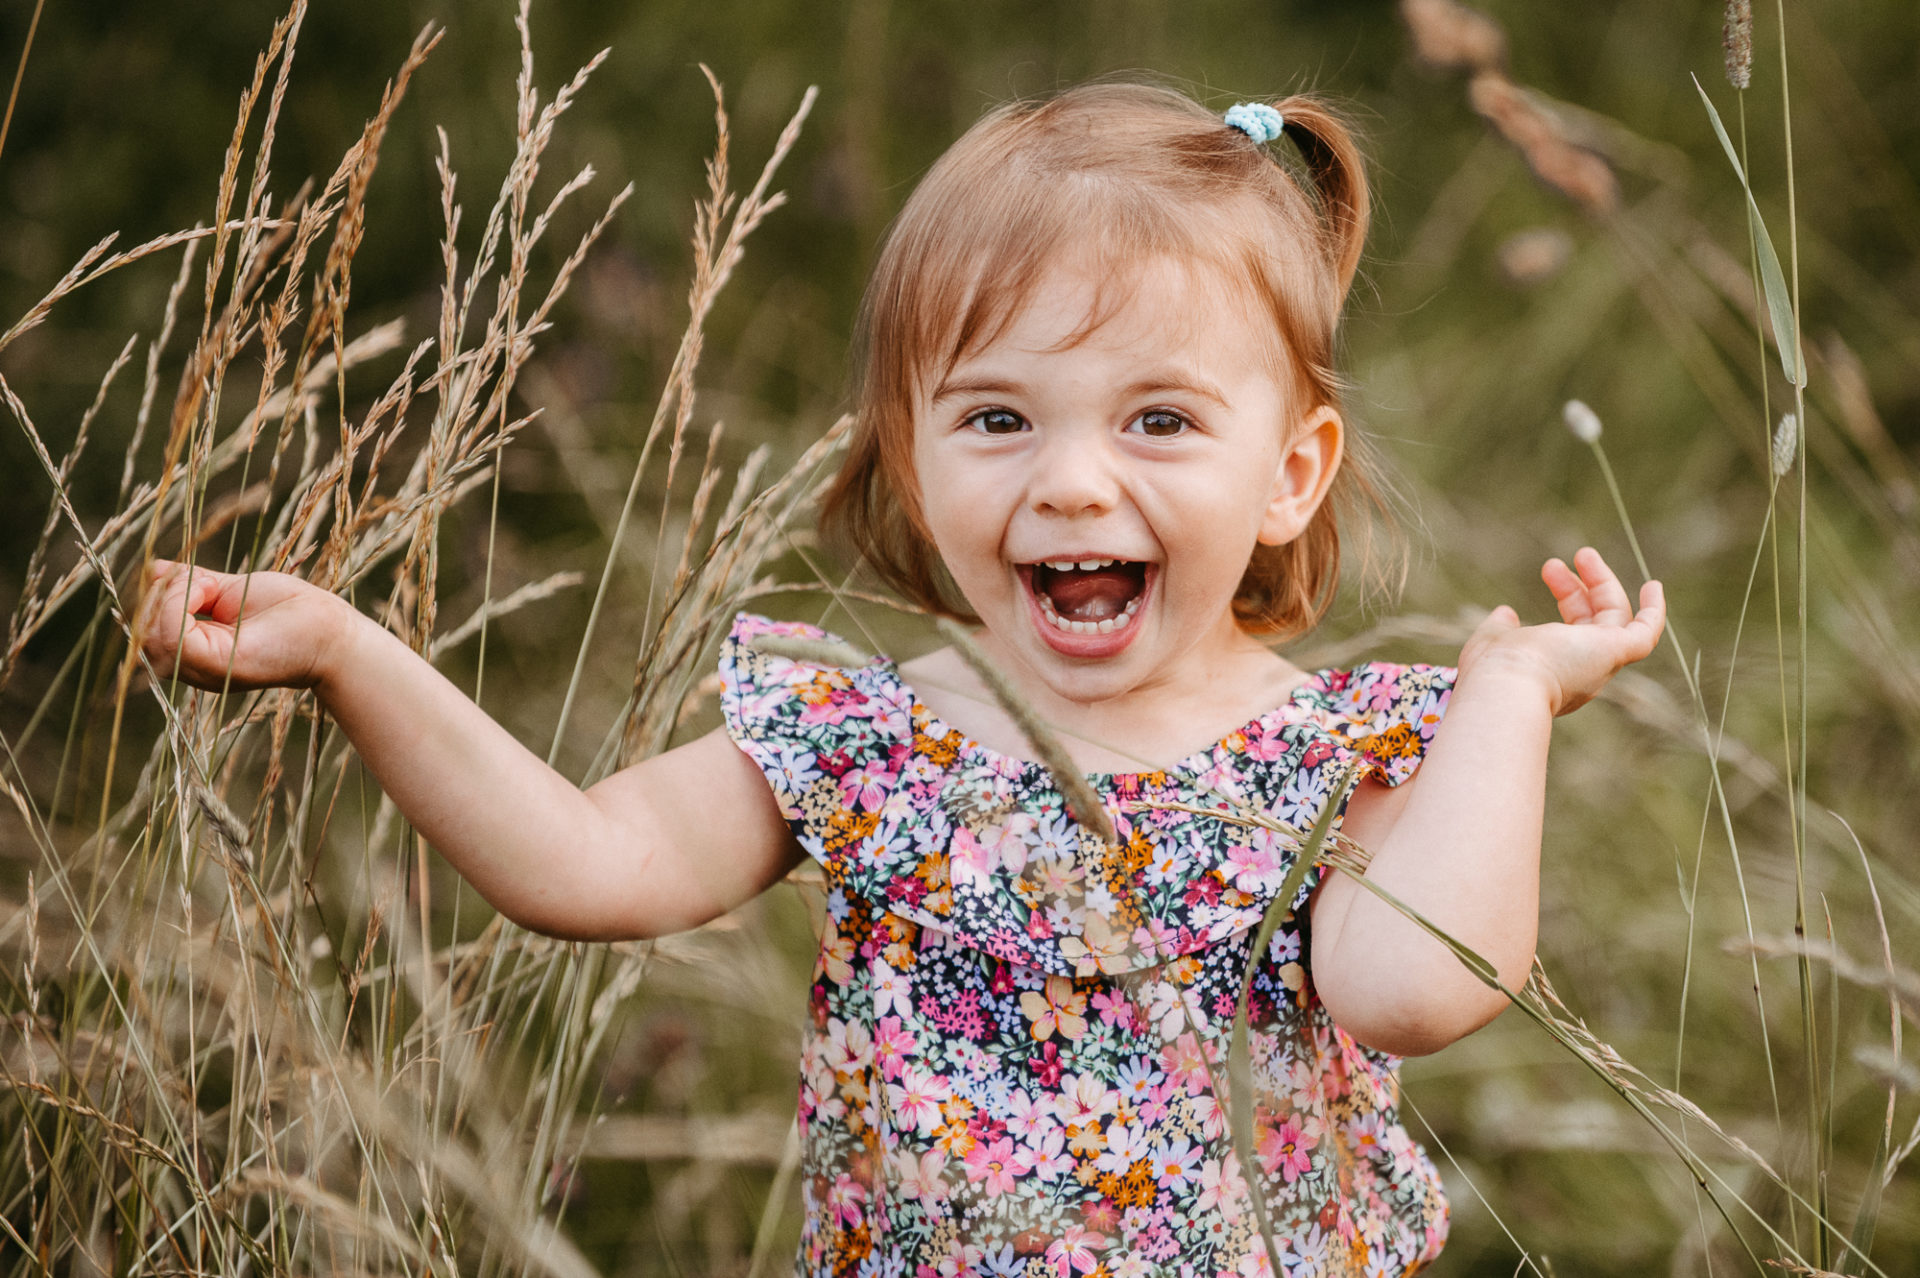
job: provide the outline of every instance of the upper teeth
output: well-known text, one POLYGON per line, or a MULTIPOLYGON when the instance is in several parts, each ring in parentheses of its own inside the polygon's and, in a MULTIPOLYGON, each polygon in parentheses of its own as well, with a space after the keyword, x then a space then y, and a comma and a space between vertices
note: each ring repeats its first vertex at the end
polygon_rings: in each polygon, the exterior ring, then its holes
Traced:
POLYGON ((1045 566, 1058 572, 1081 571, 1092 571, 1116 564, 1121 561, 1110 559, 1092 559, 1081 561, 1045 561, 1045 566))

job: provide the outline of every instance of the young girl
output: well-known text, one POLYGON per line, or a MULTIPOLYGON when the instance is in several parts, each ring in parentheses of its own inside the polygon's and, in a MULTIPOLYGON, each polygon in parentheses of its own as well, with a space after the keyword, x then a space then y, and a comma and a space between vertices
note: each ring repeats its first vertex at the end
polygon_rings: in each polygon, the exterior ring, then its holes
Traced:
POLYGON ((1524 981, 1533 948, 1549 725, 1652 650, 1664 620, 1658 583, 1642 587, 1639 612, 1592 549, 1542 570, 1563 623, 1526 627, 1496 608, 1450 668, 1378 664, 1305 673, 1266 643, 1310 627, 1329 603, 1339 564, 1335 512, 1376 489, 1343 419, 1332 361, 1337 321, 1367 231, 1367 192, 1354 142, 1325 106, 1304 96, 1216 115, 1162 89, 1106 83, 996 110, 967 133, 920 183, 886 240, 860 319, 857 435, 827 516, 883 579, 926 609, 975 622, 982 648, 1088 773, 1116 836, 1110 844, 1076 821, 1019 729, 954 651, 851 669, 771 655, 757 636, 820 636, 812 627, 742 616, 721 653, 725 728, 580 791, 522 747, 382 627, 297 578, 156 565, 148 655, 200 687, 310 686, 409 819, 503 914, 532 930, 578 939, 654 936, 699 925, 764 890, 809 855, 824 865, 829 895, 801 1068, 805 1220, 800 1268, 808 1274, 1251 1274, 1268 1269, 1263 1215, 1287 1275, 1412 1273, 1437 1255, 1448 1219, 1436 1171, 1396 1117, 1396 1055, 1431 1052, 1485 1024, 1505 1003, 1424 932, 1342 873, 1308 883, 1266 950, 1253 954, 1254 931, 1286 880, 1300 840, 1232 819, 1249 811, 1303 831, 1357 768, 1342 830, 1372 854, 1368 878, 1495 963, 1509 987, 1524 981), (1250 963, 1253 1097, 1229 1095, 1225 1043, 1250 963), (1253 1105, 1254 1166, 1232 1153, 1231 1109, 1253 1105))

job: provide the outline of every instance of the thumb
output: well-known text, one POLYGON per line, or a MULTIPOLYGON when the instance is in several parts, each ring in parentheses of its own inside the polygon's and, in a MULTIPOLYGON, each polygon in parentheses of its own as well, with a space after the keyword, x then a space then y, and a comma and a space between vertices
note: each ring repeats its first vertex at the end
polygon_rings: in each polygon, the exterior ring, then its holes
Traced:
POLYGON ((1508 605, 1502 604, 1492 609, 1476 628, 1468 640, 1469 644, 1490 639, 1501 633, 1519 628, 1521 623, 1515 610, 1508 605))

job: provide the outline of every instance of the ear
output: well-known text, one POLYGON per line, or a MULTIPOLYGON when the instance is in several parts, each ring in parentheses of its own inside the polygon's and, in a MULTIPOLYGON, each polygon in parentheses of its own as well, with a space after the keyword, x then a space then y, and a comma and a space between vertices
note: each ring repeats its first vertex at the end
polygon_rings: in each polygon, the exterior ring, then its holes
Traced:
POLYGON ((1338 412, 1328 404, 1315 407, 1296 426, 1284 448, 1275 475, 1269 504, 1257 538, 1262 545, 1283 545, 1303 534, 1325 498, 1342 459, 1344 424, 1338 412))

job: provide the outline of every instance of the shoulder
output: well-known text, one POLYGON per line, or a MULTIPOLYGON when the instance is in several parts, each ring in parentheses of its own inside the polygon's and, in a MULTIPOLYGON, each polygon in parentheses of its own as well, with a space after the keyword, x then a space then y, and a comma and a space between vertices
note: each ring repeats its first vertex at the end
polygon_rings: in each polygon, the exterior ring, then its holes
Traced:
POLYGON ((859 760, 912 738, 912 700, 891 661, 863 653, 820 627, 740 614, 722 645, 719 664, 721 709, 727 734, 766 770, 777 789, 798 779, 790 773, 807 757, 859 760))
POLYGON ((1348 669, 1321 672, 1309 686, 1307 695, 1322 728, 1368 759, 1374 779, 1394 786, 1412 776, 1443 719, 1457 673, 1451 666, 1370 662, 1348 669))

